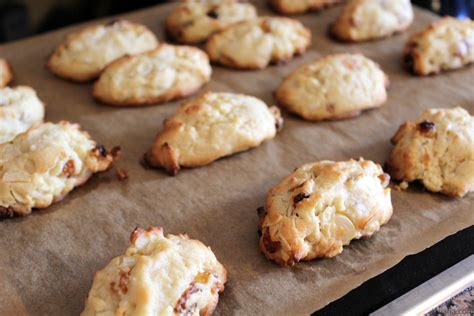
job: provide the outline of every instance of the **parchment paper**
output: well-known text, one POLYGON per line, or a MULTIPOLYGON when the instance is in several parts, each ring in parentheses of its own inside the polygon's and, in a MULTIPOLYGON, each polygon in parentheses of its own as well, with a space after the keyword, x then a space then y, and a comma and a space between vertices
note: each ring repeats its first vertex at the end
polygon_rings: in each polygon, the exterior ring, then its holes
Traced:
MULTIPOLYGON (((372 238, 353 242, 338 257, 299 264, 292 269, 286 269, 266 260, 258 248, 256 208, 263 205, 266 191, 299 165, 323 159, 340 160, 362 157, 384 163, 392 147, 389 140, 401 123, 416 118, 424 108, 461 106, 474 114, 474 67, 427 78, 417 78, 406 73, 401 67, 401 53, 408 34, 401 34, 388 39, 360 44, 344 44, 333 41, 326 36, 326 30, 341 8, 337 7, 322 12, 296 16, 313 31, 312 48, 303 56, 281 66, 273 66, 261 71, 234 71, 215 66, 212 81, 204 90, 239 92, 257 96, 271 105, 275 102, 272 94, 282 77, 298 66, 326 54, 338 52, 361 52, 379 63, 390 77, 389 99, 384 107, 366 112, 352 120, 317 123, 307 122, 286 113, 284 129, 276 138, 253 150, 220 160, 206 167, 183 170, 175 178, 156 170, 146 170, 139 165, 139 158, 147 150, 165 118, 175 112, 181 101, 145 108, 113 108, 92 101, 90 84, 76 84, 56 78, 43 67, 48 55, 66 33, 83 25, 0 46, 0 56, 10 59, 15 72, 16 84, 32 85, 47 104, 47 119, 53 121, 64 119, 78 122, 99 142, 107 146, 122 145, 124 158, 118 164, 127 170, 131 178, 119 183, 113 171, 93 177, 87 184, 71 193, 61 202, 25 218, 8 219, 0 222, 0 315, 76 315, 81 312, 95 272, 103 267, 114 257, 123 253, 128 244, 130 232, 136 227, 163 226, 166 234, 184 232, 210 246, 229 272, 229 280, 216 311, 218 315, 296 314, 309 313, 321 308, 372 277, 395 265, 407 255, 419 252, 446 237, 474 223, 473 193, 462 199, 452 199, 413 188, 405 192, 392 191, 394 213, 391 221, 372 238)), ((129 19, 145 23, 164 41, 163 20, 175 4, 168 4, 125 15, 129 19)), ((416 9, 416 18, 409 34, 436 18, 429 13, 416 9)), ((263 4, 259 4, 259 13, 271 13, 263 4)))

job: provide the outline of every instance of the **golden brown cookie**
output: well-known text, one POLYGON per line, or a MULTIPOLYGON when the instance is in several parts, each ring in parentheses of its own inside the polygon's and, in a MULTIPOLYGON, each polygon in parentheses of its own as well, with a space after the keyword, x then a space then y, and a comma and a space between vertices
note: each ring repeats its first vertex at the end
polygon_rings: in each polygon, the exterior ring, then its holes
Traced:
POLYGON ((48 62, 47 66, 52 72, 61 77, 75 81, 82 82, 97 78, 106 66, 113 61, 123 56, 136 54, 151 50, 157 47, 158 42, 155 36, 148 28, 141 24, 122 20, 116 20, 106 24, 93 25, 72 33, 67 36, 64 42, 59 45, 53 53, 48 62))
POLYGON ((236 0, 203 0, 199 1, 193 0, 187 0, 180 3, 171 13, 166 20, 166 29, 168 34, 177 42, 187 44, 194 44, 205 41, 214 33, 239 22, 256 18, 257 14, 255 7, 249 3, 236 0))
POLYGON ((240 94, 228 93, 207 93, 183 104, 173 116, 165 121, 163 130, 157 135, 152 146, 145 156, 146 163, 151 166, 163 168, 174 175, 182 167, 196 167, 206 165, 217 159, 258 146, 264 141, 274 138, 278 128, 283 123, 277 107, 268 108, 265 103, 254 97, 240 94))
POLYGON ((474 190, 474 117, 461 107, 450 109, 428 109, 414 122, 407 122, 402 125, 392 139, 394 146, 390 158, 387 164, 389 172, 395 179, 407 182, 419 180, 428 190, 445 194, 451 196, 462 196, 474 190))
POLYGON ((405 47, 404 56, 405 67, 412 72, 418 75, 425 75, 436 74, 442 71, 457 69, 474 62, 474 21, 467 19, 462 20, 449 17, 445 17, 429 25, 426 29, 411 36, 405 47))
POLYGON ((276 91, 275 96, 279 103, 290 111, 308 120, 316 121, 348 118, 358 116, 363 110, 381 106, 387 99, 388 78, 376 63, 360 54, 335 54, 326 56, 296 69, 285 78, 276 91))
POLYGON ((260 247, 267 258, 285 266, 291 266, 300 261, 307 261, 321 257, 333 257, 343 252, 343 246, 348 245, 351 240, 373 235, 380 227, 388 222, 392 214, 392 207, 390 193, 388 186, 390 177, 384 173, 380 165, 373 162, 361 159, 338 162, 324 161, 307 164, 297 169, 269 191, 266 200, 265 207, 259 209, 259 217, 260 247))
POLYGON ((124 255, 116 257, 105 267, 96 273, 82 316, 107 315, 211 315, 218 303, 219 295, 224 289, 227 278, 227 273, 225 269, 217 259, 211 249, 199 241, 191 239, 186 235, 164 235, 161 227, 153 227, 146 230, 136 228, 131 235, 131 243, 124 255))
POLYGON ((310 44, 311 38, 311 32, 306 28, 297 20, 281 17, 264 17, 253 20, 239 23, 213 35, 208 41, 206 45, 206 49, 211 61, 233 68, 242 69, 261 69, 266 67, 271 63, 276 63, 289 61, 295 55, 304 53, 310 44))
POLYGON ((212 70, 207 55, 200 49, 189 46, 179 46, 163 44, 156 49, 145 53, 132 56, 125 56, 106 67, 99 79, 93 86, 93 97, 107 104, 119 106, 137 106, 154 104, 188 96, 194 93, 210 80, 212 70))
POLYGON ((93 174, 108 169, 114 160, 114 154, 109 152, 102 146, 95 143, 86 132, 80 130, 79 125, 62 121, 56 124, 52 123, 45 123, 33 128, 17 136, 10 142, 0 145, 0 217, 10 217, 16 215, 24 216, 30 214, 32 209, 45 208, 65 197, 71 190, 87 181, 93 174))
POLYGON ((354 42, 364 41, 386 37, 405 30, 409 27, 413 20, 414 15, 412 6, 410 0, 349 0, 345 6, 341 14, 336 20, 331 27, 331 34, 340 40, 354 42))

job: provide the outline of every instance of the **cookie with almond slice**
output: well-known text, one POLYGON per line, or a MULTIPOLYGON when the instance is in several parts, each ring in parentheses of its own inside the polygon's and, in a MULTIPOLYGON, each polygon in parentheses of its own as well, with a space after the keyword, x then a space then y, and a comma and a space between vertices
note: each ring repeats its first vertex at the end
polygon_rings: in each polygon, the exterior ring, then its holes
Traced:
POLYGON ((148 229, 136 229, 132 232, 129 246, 124 254, 115 258, 101 270, 96 273, 87 299, 85 308, 80 316, 105 315, 135 315, 139 314, 156 315, 211 315, 217 305, 220 293, 224 290, 224 286, 227 280, 227 271, 217 259, 211 249, 199 241, 191 239, 186 234, 164 236, 162 228, 158 227, 152 227, 148 229))
POLYGON ((102 146, 97 144, 92 140, 87 132, 81 131, 79 125, 64 121, 57 123, 45 123, 30 129, 26 132, 18 135, 10 142, 0 145, 0 217, 11 217, 17 215, 22 216, 29 215, 33 209, 45 208, 62 199, 76 187, 82 185, 95 173, 107 170, 115 159, 114 149, 110 153, 102 146))
POLYGON ((259 245, 266 257, 284 266, 292 266, 300 261, 306 261, 322 257, 333 257, 343 252, 343 247, 349 244, 351 240, 370 236, 377 232, 381 226, 388 222, 392 214, 392 206, 390 192, 388 185, 390 177, 382 170, 381 166, 373 162, 361 159, 337 162, 327 161, 306 164, 298 168, 268 192, 264 208, 259 209, 259 231, 261 235, 259 245))
POLYGON ((474 62, 474 21, 469 19, 458 19, 450 17, 446 17, 432 23, 423 30, 412 35, 405 46, 404 57, 404 64, 407 69, 417 75, 434 75, 444 71, 459 69, 474 62))

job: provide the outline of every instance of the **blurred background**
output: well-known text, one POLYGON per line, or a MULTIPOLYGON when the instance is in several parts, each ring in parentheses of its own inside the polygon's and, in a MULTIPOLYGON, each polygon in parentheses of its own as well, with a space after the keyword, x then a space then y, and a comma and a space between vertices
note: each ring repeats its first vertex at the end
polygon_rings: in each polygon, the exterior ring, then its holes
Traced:
MULTIPOLYGON (((170 1, 162 0, 0 0, 0 43, 15 40, 84 21, 106 16, 118 14, 151 6, 170 1)), ((463 18, 468 17, 474 18, 474 0, 413 0, 412 2, 415 4, 433 11, 441 15, 449 15, 463 18)))

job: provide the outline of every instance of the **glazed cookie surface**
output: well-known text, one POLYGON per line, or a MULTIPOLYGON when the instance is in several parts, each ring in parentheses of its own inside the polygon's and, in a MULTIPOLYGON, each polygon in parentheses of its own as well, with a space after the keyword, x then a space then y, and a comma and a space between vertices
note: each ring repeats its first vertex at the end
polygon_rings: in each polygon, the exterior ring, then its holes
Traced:
POLYGON ((390 191, 387 187, 390 177, 384 173, 380 165, 362 159, 339 162, 323 161, 304 165, 296 170, 268 192, 265 207, 259 209, 259 215, 260 247, 267 258, 285 266, 291 266, 300 261, 306 261, 321 257, 333 257, 343 252, 343 246, 348 245, 351 240, 370 236, 378 231, 380 227, 388 222, 392 214, 390 191))
POLYGON ((125 55, 131 55, 141 53, 156 48, 158 43, 154 34, 144 25, 123 20, 118 20, 105 24, 93 25, 72 33, 67 36, 64 42, 57 47, 48 61, 47 66, 52 72, 61 77, 75 81, 82 82, 97 78, 106 66, 113 61, 125 55))
POLYGON ((394 147, 387 165, 389 172, 393 178, 409 182, 420 180, 428 190, 445 194, 451 196, 462 196, 474 190, 474 117, 461 107, 449 109, 428 109, 414 122, 407 122, 400 126, 392 140, 394 147))
POLYGON ((193 94, 209 81, 212 70, 207 55, 198 48, 187 46, 178 46, 163 44, 156 49, 145 53, 132 56, 126 56, 108 65, 98 80, 94 85, 93 92, 94 97, 107 104, 121 106, 134 106, 154 104, 175 99, 193 94))
POLYGON ((165 121, 163 129, 156 137, 152 146, 145 156, 146 163, 153 167, 161 167, 174 175, 181 167, 196 167, 206 165, 217 159, 258 146, 264 141, 274 138, 282 122, 278 108, 274 107, 270 108, 262 101, 252 96, 230 93, 207 93, 183 104, 173 116, 165 121))
POLYGON ((11 141, 15 136, 26 131, 26 130, 43 122, 44 116, 44 105, 37 96, 36 92, 32 88, 25 86, 18 86, 14 88, 4 87, 6 88, 0 88, 0 144, 11 141))
POLYGON ((362 110, 381 106, 387 99, 386 87, 388 86, 388 78, 376 63, 360 54, 336 54, 323 57, 309 64, 301 66, 288 75, 282 82, 276 91, 275 96, 279 103, 290 111, 308 120, 318 121, 322 120, 347 118, 359 115, 362 110))
POLYGON ((207 40, 212 34, 234 24, 239 22, 256 18, 257 15, 255 7, 249 3, 241 2, 237 0, 205 0, 203 1, 189 0, 179 4, 166 19, 166 29, 168 34, 179 43, 194 44, 207 40))
POLYGON ((264 17, 240 23, 232 26, 220 32, 213 35, 206 44, 206 50, 210 57, 211 61, 233 68, 244 69, 261 69, 266 67, 271 63, 275 63, 289 61, 294 55, 304 53, 310 44, 311 38, 311 32, 306 28, 297 20, 281 17, 264 17))
POLYGON ((90 176, 94 173, 106 170, 112 163, 114 159, 113 154, 107 152, 103 146, 97 146, 87 133, 80 130, 78 125, 63 121, 56 124, 52 123, 45 123, 31 129, 26 132, 15 137, 11 142, 0 145, 0 217, 10 217, 16 215, 24 216, 30 214, 33 208, 45 208, 60 200, 76 187, 86 182, 90 176))
POLYGON ((13 74, 11 68, 11 67, 8 62, 4 59, 0 58, 0 88, 7 86, 13 79, 13 74))
POLYGON ((345 6, 341 14, 334 23, 331 28, 332 35, 341 40, 354 42, 363 41, 381 38, 393 35, 395 33, 403 31, 409 27, 413 20, 414 16, 413 9, 410 0, 349 0, 345 6))
POLYGON ((100 315, 211 315, 218 303, 219 293, 223 291, 227 278, 227 273, 224 267, 219 263, 211 249, 199 241, 190 239, 187 235, 163 235, 163 230, 157 226, 146 230, 136 228, 131 235, 131 243, 124 255, 115 258, 104 268, 96 273, 82 316, 100 315))
POLYGON ((406 45, 404 53, 404 62, 407 69, 418 75, 425 75, 436 74, 442 71, 457 69, 474 62, 474 21, 468 19, 462 20, 449 17, 445 17, 429 25, 426 29, 411 36, 406 45))
POLYGON ((268 0, 268 2, 272 7, 276 11, 282 14, 294 14, 303 13, 312 10, 319 10, 342 2, 342 0, 268 0))

